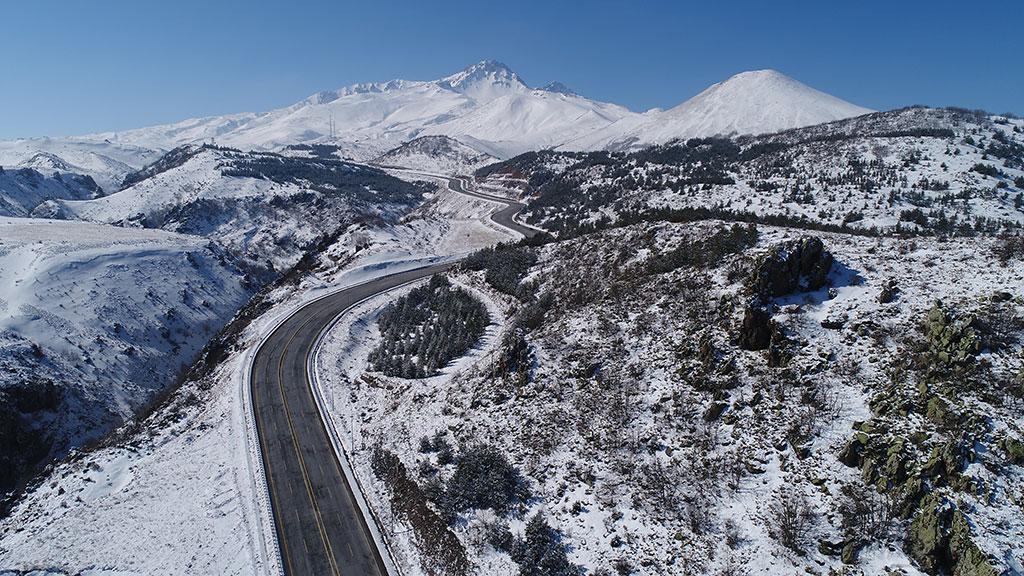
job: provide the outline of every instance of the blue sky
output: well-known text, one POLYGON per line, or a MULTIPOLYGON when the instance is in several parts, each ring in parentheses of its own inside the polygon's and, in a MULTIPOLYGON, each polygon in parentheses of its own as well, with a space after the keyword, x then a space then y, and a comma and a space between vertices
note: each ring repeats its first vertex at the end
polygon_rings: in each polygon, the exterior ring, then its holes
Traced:
POLYGON ((248 1, 94 2, 36 0, 5 4, 0 46, 0 138, 72 134, 130 128, 200 116, 263 110, 288 105, 317 91, 363 81, 439 78, 483 58, 503 61, 534 86, 558 79, 586 96, 622 104, 635 110, 676 105, 712 83, 744 70, 773 67, 814 87, 867 107, 885 109, 913 104, 952 105, 1024 114, 1024 2, 978 0, 968 4, 938 0, 819 2, 518 1, 495 4, 479 1, 275 2, 248 1))

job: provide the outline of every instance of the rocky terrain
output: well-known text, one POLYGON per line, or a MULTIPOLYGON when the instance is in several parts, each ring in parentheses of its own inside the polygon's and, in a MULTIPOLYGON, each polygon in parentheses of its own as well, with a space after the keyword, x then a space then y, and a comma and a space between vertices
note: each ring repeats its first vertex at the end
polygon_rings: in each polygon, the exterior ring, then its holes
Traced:
MULTIPOLYGON (((374 470, 385 496, 437 512, 454 540, 419 539, 425 573, 448 573, 430 564, 440 555, 487 573, 571 574, 573 563, 597 574, 771 574, 803 571, 816 574, 999 574, 1020 572, 1021 501, 1024 491, 1019 410, 1024 400, 1024 300, 1019 292, 1024 266, 1018 246, 1005 261, 1006 240, 879 238, 715 221, 694 223, 639 223, 534 247, 503 247, 454 276, 490 297, 508 319, 470 366, 421 382, 358 372, 360 354, 343 354, 338 394, 356 445, 376 446, 374 470), (531 494, 527 499, 495 477, 489 491, 511 499, 503 505, 490 498, 452 508, 449 502, 475 446, 493 446, 531 494), (542 528, 528 526, 539 512, 570 562, 558 570, 528 572, 514 542, 542 528)), ((431 532, 410 519, 413 531, 431 532)))

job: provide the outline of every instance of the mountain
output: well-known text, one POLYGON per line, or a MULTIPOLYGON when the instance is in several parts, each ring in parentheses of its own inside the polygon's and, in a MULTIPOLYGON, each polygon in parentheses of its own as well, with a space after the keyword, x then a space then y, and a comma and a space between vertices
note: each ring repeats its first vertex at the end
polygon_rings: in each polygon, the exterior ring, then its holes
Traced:
POLYGON ((867 114, 872 110, 855 105, 810 87, 774 70, 759 70, 740 73, 723 82, 715 84, 681 104, 665 111, 656 110, 643 115, 629 116, 610 126, 573 142, 563 148, 571 150, 624 150, 665 143, 674 139, 723 135, 762 134, 824 123, 867 114))
MULTIPOLYGON (((52 175, 48 176, 33 168, 0 169, 0 216, 13 216, 20 217, 27 216, 40 204, 47 201, 60 199, 75 200, 88 200, 102 195, 102 189, 89 177, 67 172, 55 171, 52 165, 47 172, 52 175)), ((44 157, 37 159, 39 164, 50 160, 44 157)))
POLYGON ((91 136, 111 143, 166 150, 182 145, 214 140, 219 144, 246 149, 274 149, 297 143, 345 143, 348 154, 357 159, 368 160, 420 135, 447 135, 470 143, 478 149, 504 158, 531 149, 561 144, 569 139, 606 126, 632 113, 623 107, 593 101, 568 93, 533 89, 504 64, 490 60, 480 62, 449 76, 433 81, 392 80, 387 82, 358 84, 332 91, 321 91, 291 106, 263 113, 194 119, 174 124, 91 136))
POLYGON ((403 144, 374 159, 371 164, 383 166, 396 166, 440 174, 467 174, 487 164, 497 161, 498 159, 488 154, 479 152, 455 139, 445 136, 423 136, 403 144))
POLYGON ((446 77, 427 81, 396 80, 351 85, 337 90, 319 92, 293 105, 269 111, 192 119, 172 124, 67 138, 28 139, 0 142, 0 166, 44 161, 92 177, 107 190, 119 188, 123 177, 179 146, 211 143, 246 150, 275 151, 295 144, 326 144, 337 147, 346 158, 368 161, 421 136, 447 136, 494 158, 506 159, 526 151, 553 148, 572 150, 631 149, 681 138, 722 134, 748 134, 772 132, 860 115, 870 111, 813 89, 772 70, 746 72, 715 85, 673 109, 635 113, 619 105, 587 99, 557 81, 535 90, 517 74, 499 61, 485 60, 446 77))

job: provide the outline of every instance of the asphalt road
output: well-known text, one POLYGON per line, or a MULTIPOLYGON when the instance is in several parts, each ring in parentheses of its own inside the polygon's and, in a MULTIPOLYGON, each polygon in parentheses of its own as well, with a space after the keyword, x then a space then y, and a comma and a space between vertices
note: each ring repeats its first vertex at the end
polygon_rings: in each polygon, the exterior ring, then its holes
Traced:
MULTIPOLYGON (((356 502, 331 442, 312 392, 307 369, 307 360, 321 332, 342 312, 360 301, 408 282, 446 270, 451 264, 440 264, 394 274, 343 290, 305 305, 278 327, 256 352, 251 372, 251 390, 256 425, 285 574, 325 576, 386 575, 387 570, 356 502)), ((450 180, 459 192, 505 203, 509 206, 492 215, 493 221, 531 237, 536 231, 515 222, 512 217, 524 205, 469 190, 467 183, 458 178, 450 180)))
POLYGON ((449 178, 449 187, 460 193, 492 201, 496 201, 506 204, 506 208, 500 210, 490 215, 493 221, 526 237, 531 237, 538 233, 536 229, 525 226, 515 220, 514 216, 527 205, 509 199, 480 192, 471 188, 468 182, 468 178, 463 177, 449 178))

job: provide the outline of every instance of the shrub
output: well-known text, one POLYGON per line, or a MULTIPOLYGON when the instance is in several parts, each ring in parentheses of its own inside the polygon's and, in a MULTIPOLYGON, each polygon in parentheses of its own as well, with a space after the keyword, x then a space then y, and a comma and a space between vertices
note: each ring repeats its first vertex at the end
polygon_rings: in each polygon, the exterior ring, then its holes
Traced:
POLYGON ((473 444, 464 447, 455 462, 456 470, 447 484, 444 507, 454 514, 470 509, 491 509, 500 514, 507 513, 516 502, 526 500, 529 496, 529 491, 524 480, 517 469, 512 465, 501 451, 489 444, 473 444))
POLYGON ((769 532, 782 545, 798 553, 802 554, 807 545, 811 530, 817 518, 817 514, 811 503, 803 493, 791 488, 781 488, 768 505, 768 516, 769 532))
POLYGON ((527 523, 523 538, 516 541, 512 548, 512 558, 520 565, 519 576, 576 576, 582 574, 582 569, 568 561, 565 547, 561 541, 561 535, 548 524, 542 513, 538 512, 527 523))

